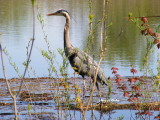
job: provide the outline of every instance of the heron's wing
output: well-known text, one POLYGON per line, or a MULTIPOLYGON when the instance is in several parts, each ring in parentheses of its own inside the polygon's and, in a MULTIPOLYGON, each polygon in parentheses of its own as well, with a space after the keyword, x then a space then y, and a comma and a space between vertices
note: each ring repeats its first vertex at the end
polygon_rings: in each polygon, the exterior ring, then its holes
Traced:
MULTIPOLYGON (((70 51, 69 59, 70 63, 75 71, 79 73, 80 75, 84 76, 86 75, 92 77, 90 78, 94 78, 98 65, 94 59, 86 53, 76 48, 72 49, 72 51, 70 51)), ((97 75, 97 80, 103 84, 107 84, 106 82, 106 78, 102 69, 99 67, 97 75)))
POLYGON ((71 49, 73 50, 69 52, 71 53, 69 56, 69 60, 71 64, 75 71, 82 75, 89 75, 87 76, 91 75, 91 70, 96 69, 97 65, 97 64, 93 59, 93 58, 86 53, 82 51, 77 48, 73 48, 75 49, 71 49))
POLYGON ((80 50, 79 51, 77 54, 77 57, 78 55, 81 60, 82 61, 84 62, 82 63, 88 64, 92 66, 95 66, 96 68, 97 64, 91 56, 84 52, 80 50))
MULTIPOLYGON (((86 75, 91 76, 93 79, 95 75, 97 70, 98 64, 97 63, 91 56, 84 52, 80 50, 77 52, 77 58, 80 59, 80 60, 83 64, 83 69, 88 70, 84 72, 86 72, 86 75)), ((108 85, 107 84, 107 78, 105 76, 103 71, 100 67, 100 65, 98 71, 97 75, 97 79, 100 83, 108 85)))

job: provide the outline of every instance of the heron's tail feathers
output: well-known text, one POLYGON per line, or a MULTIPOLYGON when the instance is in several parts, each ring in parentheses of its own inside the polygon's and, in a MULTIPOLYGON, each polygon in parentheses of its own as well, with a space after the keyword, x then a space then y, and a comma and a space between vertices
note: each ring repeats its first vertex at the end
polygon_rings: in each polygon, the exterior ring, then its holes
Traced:
POLYGON ((107 79, 108 78, 105 79, 100 81, 101 84, 104 85, 108 86, 107 79))
POLYGON ((99 72, 97 76, 97 81, 101 83, 102 85, 106 85, 107 86, 108 85, 107 80, 108 80, 104 74, 103 72, 99 72))

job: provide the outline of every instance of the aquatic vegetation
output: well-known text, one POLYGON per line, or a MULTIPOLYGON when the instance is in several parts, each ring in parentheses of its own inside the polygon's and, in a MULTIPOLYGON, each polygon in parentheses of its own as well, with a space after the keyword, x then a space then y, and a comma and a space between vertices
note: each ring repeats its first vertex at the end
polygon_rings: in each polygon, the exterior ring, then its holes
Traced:
MULTIPOLYGON (((160 118, 159 114, 155 116, 155 111, 159 111, 159 100, 158 95, 159 91, 160 65, 160 60, 157 58, 157 69, 158 73, 155 77, 148 65, 150 54, 154 53, 153 49, 156 48, 155 50, 160 49, 160 42, 158 30, 159 28, 156 29, 149 24, 150 20, 146 17, 133 17, 132 13, 129 14, 129 21, 133 22, 138 28, 141 35, 146 38, 146 54, 144 57, 142 73, 144 70, 144 76, 137 76, 140 71, 138 70, 136 65, 131 65, 129 70, 130 74, 126 77, 120 74, 121 69, 117 67, 112 67, 110 71, 113 75, 109 77, 107 82, 108 86, 107 87, 101 86, 99 93, 95 88, 96 76, 92 82, 90 78, 85 78, 86 82, 86 92, 84 93, 83 85, 83 81, 79 76, 78 78, 77 72, 72 73, 71 78, 68 72, 69 62, 65 55, 63 49, 57 49, 53 51, 50 44, 50 40, 48 38, 48 34, 45 30, 45 15, 39 10, 39 6, 36 4, 36 0, 31 0, 32 5, 33 21, 33 35, 31 39, 30 39, 26 48, 27 49, 26 54, 27 58, 23 64, 25 67, 25 72, 21 75, 17 66, 17 64, 13 62, 6 49, 4 49, 0 40, 0 46, 1 60, 3 63, 3 54, 7 56, 9 61, 11 65, 19 76, 19 78, 10 79, 4 78, 6 79, 0 79, 1 83, 0 86, 5 89, 1 91, 0 96, 8 100, 0 103, 0 106, 15 106, 15 115, 18 116, 16 119, 20 118, 20 115, 24 115, 31 119, 47 119, 45 116, 49 117, 48 119, 85 119, 89 116, 92 119, 97 119, 95 113, 97 109, 100 114, 100 119, 106 118, 102 115, 109 116, 114 113, 114 110, 122 110, 126 109, 131 110, 136 110, 135 119, 148 119, 149 117, 154 115, 155 120, 160 118), (32 51, 35 39, 35 22, 36 18, 41 26, 43 37, 47 49, 40 48, 39 52, 43 57, 49 68, 44 68, 43 71, 48 71, 47 76, 42 78, 36 76, 36 73, 30 64, 32 61, 30 58, 32 51), (60 59, 63 59, 62 64, 55 60, 58 55, 60 55, 60 59), (35 78, 25 78, 26 74, 30 77, 30 74, 34 74, 35 78), (13 103, 9 100, 10 96, 13 98, 13 103), (78 110, 80 114, 80 118, 76 113, 78 110), (4 80, 5 80, 8 86, 7 90, 4 80), (33 10, 37 7, 37 11, 33 10), (89 115, 87 115, 90 111, 91 115, 89 115), (5 92, 8 90, 10 92, 5 92)), ((92 9, 93 5, 93 0, 89 0, 88 6, 89 8, 88 18, 89 22, 88 26, 89 26, 87 41, 86 45, 85 50, 89 53, 94 50, 94 40, 96 36, 96 31, 99 30, 100 38, 99 44, 100 48, 98 54, 99 58, 98 67, 103 62, 103 58, 105 58, 105 54, 108 49, 106 48, 107 36, 107 30, 111 24, 107 25, 108 8, 108 4, 109 0, 104 0, 103 3, 102 17, 95 21, 96 15, 92 9)), ((112 119, 120 120, 125 119, 125 114, 118 117, 112 119)), ((4 70, 4 65, 2 62, 2 66, 4 70)), ((74 67, 72 68, 75 70, 78 68, 74 67)), ((92 58, 95 58, 94 54, 92 58)), ((5 69, 4 72, 5 75, 5 69)))
MULTIPOLYGON (((137 98, 137 97, 141 97, 144 98, 145 101, 147 97, 149 97, 153 96, 151 92, 148 87, 147 87, 146 91, 142 92, 142 94, 139 94, 140 90, 141 92, 140 86, 145 83, 147 79, 151 79, 151 83, 154 87, 155 91, 159 91, 159 85, 157 84, 156 83, 157 80, 156 80, 154 75, 152 71, 149 67, 149 60, 151 53, 156 50, 157 52, 157 49, 154 49, 155 44, 159 50, 160 41, 159 37, 158 28, 153 28, 155 29, 154 31, 149 22, 150 15, 147 17, 133 17, 132 13, 129 13, 129 21, 131 21, 136 24, 136 25, 140 30, 141 34, 146 38, 147 44, 146 53, 144 57, 144 60, 142 68, 143 68, 144 73, 145 77, 143 79, 145 80, 139 79, 139 83, 137 83, 137 85, 132 86, 132 89, 136 91, 135 92, 137 91, 136 95, 132 95, 133 98, 134 96, 134 100, 139 100, 137 98), (148 77, 148 72, 151 76, 148 77), (158 31, 155 31, 156 30, 158 31), (135 98, 136 96, 136 99, 135 98)), ((138 112, 137 115, 146 115, 150 116, 153 114, 150 111, 146 110, 144 111, 138 112)), ((131 83, 136 82, 137 79, 129 79, 128 81, 131 83)), ((134 76, 134 73, 138 73, 137 72, 133 67, 131 70, 134 76)), ((157 68, 158 73, 157 76, 159 75, 159 59, 157 62, 158 65, 157 68)), ((129 97, 129 101, 133 101, 130 99, 129 97)), ((151 17, 155 17, 153 16, 151 16, 151 17)), ((159 54, 156 55, 159 56, 159 54)), ((157 102, 159 102, 158 99, 157 102)), ((158 94, 157 92, 156 94, 158 94)))

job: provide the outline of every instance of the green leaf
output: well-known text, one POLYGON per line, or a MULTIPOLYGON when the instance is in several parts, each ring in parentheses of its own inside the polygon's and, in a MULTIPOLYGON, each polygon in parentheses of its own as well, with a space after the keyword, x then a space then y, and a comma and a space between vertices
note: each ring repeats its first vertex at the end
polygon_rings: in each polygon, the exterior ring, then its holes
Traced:
POLYGON ((36 1, 37 0, 31 0, 32 4, 32 6, 34 6, 36 1))
POLYGON ((128 17, 131 18, 133 14, 131 13, 133 12, 129 12, 128 17))
POLYGON ((92 22, 94 17, 94 15, 93 14, 89 14, 89 18, 90 22, 92 22))
POLYGON ((46 58, 49 60, 51 60, 51 59, 50 55, 47 54, 49 53, 43 50, 41 50, 41 54, 46 58))
POLYGON ((29 103, 28 106, 28 111, 30 111, 32 107, 29 103))

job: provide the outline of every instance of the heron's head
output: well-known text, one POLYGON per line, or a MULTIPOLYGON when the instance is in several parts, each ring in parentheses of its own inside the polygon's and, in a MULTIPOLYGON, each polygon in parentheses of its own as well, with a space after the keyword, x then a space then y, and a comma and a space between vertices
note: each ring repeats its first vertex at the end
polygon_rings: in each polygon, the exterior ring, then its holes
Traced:
POLYGON ((61 16, 65 16, 69 14, 66 10, 60 9, 62 10, 55 11, 57 12, 47 14, 47 16, 53 16, 51 15, 61 16))

